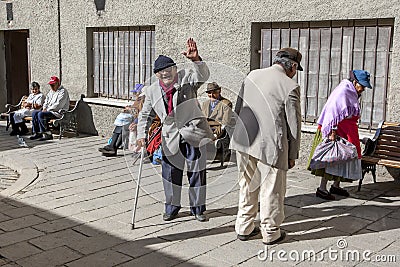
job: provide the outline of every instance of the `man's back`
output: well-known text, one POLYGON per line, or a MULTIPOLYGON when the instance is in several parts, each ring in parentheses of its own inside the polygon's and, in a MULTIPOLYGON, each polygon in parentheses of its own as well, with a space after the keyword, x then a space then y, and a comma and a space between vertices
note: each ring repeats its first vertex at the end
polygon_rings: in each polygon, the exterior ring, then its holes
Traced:
POLYGON ((281 169, 287 170, 288 150, 289 150, 288 137, 288 126, 291 135, 296 134, 296 142, 299 141, 300 118, 300 93, 298 84, 293 80, 287 76, 283 68, 279 65, 274 65, 268 68, 256 70, 252 71, 245 80, 239 95, 238 103, 235 110, 239 115, 233 136, 232 149, 249 154, 265 163, 281 169))

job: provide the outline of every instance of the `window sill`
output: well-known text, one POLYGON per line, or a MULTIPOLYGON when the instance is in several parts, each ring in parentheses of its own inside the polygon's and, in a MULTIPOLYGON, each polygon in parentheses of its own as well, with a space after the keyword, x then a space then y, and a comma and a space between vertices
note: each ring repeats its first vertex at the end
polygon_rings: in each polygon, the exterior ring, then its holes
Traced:
POLYGON ((107 106, 112 107, 125 107, 132 104, 132 102, 127 100, 121 100, 106 98, 83 98, 84 102, 91 104, 107 106))

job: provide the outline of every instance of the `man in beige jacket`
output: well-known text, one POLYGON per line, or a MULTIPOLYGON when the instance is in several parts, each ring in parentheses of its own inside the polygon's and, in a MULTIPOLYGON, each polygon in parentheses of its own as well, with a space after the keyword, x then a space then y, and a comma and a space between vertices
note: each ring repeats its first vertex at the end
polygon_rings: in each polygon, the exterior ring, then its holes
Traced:
POLYGON ((252 71, 246 78, 239 93, 235 111, 238 115, 237 122, 232 138, 231 149, 236 150, 239 173, 240 192, 237 218, 235 227, 238 239, 244 241, 257 234, 261 231, 254 223, 258 209, 258 196, 260 200, 260 225, 263 238, 263 243, 269 245, 274 244, 284 239, 287 234, 279 229, 284 219, 284 198, 286 190, 286 178, 287 170, 294 167, 298 154, 300 145, 301 127, 300 87, 293 79, 297 70, 303 70, 300 64, 302 54, 295 49, 291 48, 284 48, 278 51, 271 67, 252 71))

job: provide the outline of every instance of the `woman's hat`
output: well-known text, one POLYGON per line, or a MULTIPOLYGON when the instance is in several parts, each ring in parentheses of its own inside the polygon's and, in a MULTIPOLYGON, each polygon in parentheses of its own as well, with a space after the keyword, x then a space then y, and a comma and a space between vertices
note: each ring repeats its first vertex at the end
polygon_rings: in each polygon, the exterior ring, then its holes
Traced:
POLYGON ((139 84, 135 84, 134 90, 133 88, 130 92, 134 93, 135 94, 140 94, 142 90, 142 89, 144 86, 143 84, 137 83, 139 84))
POLYGON ((354 70, 352 71, 354 75, 354 76, 358 83, 365 87, 373 89, 370 83, 370 73, 368 71, 362 70, 354 70))

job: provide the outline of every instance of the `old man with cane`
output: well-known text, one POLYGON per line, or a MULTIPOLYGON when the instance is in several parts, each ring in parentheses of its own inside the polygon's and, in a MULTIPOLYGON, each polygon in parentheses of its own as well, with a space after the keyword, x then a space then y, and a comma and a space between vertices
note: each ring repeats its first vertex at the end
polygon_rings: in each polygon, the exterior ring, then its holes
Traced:
POLYGON ((187 174, 190 186, 189 190, 190 212, 198 221, 203 222, 207 219, 204 213, 206 209, 205 201, 206 197, 206 158, 204 144, 214 138, 210 129, 197 101, 197 89, 209 78, 209 69, 198 54, 196 42, 191 37, 186 42, 187 50, 181 53, 188 59, 192 61, 191 69, 183 69, 178 71, 176 63, 170 58, 161 54, 154 63, 154 70, 157 80, 145 91, 145 100, 139 116, 137 130, 138 130, 137 143, 138 149, 144 146, 147 131, 152 120, 157 115, 161 119, 162 127, 162 174, 165 199, 165 212, 162 220, 169 221, 175 219, 181 207, 181 191, 184 165, 187 164, 187 174))

